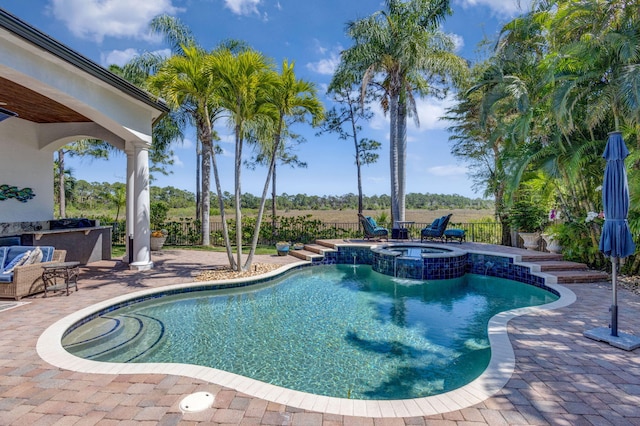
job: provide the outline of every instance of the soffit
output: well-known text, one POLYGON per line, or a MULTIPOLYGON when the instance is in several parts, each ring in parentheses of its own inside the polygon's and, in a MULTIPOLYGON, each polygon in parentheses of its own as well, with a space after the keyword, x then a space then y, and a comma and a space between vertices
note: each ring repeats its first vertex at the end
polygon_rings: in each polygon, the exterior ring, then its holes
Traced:
POLYGON ((58 123, 81 122, 90 122, 91 120, 71 109, 49 98, 26 87, 18 84, 10 80, 0 77, 0 107, 4 108, 17 113, 19 118, 36 123, 58 123))

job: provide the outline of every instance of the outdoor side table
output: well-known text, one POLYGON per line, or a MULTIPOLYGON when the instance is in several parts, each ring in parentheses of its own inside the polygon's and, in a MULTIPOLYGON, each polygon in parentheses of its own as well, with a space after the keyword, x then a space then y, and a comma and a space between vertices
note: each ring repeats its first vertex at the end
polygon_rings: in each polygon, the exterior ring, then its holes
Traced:
POLYGON ((69 296, 69 286, 72 284, 77 292, 78 290, 77 281, 79 273, 79 262, 75 261, 69 262, 60 262, 43 265, 42 279, 44 283, 45 295, 44 297, 47 297, 47 290, 56 291, 66 288, 66 295, 69 296), (58 286, 58 279, 63 280, 64 282, 64 287, 62 287, 62 283, 58 286))
POLYGON ((400 231, 398 237, 398 239, 407 239, 413 241, 413 239, 411 235, 411 229, 407 226, 412 226, 416 223, 413 221, 399 221, 395 222, 400 226, 400 231))

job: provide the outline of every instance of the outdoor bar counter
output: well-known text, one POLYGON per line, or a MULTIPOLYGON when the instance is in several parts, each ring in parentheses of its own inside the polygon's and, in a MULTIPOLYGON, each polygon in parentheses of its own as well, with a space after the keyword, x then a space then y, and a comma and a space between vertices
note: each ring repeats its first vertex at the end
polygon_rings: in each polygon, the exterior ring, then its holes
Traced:
POLYGON ((81 265, 97 261, 111 259, 111 232, 112 228, 109 226, 93 226, 89 227, 85 227, 58 229, 31 231, 21 233, 21 244, 33 246, 54 246, 56 249, 67 250, 66 261, 78 261, 81 265))

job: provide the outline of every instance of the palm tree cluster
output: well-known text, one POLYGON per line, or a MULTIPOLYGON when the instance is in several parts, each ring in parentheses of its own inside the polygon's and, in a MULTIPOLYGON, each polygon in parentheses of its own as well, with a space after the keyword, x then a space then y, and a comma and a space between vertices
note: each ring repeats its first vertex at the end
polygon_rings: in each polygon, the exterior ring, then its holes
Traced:
POLYGON ((317 97, 315 85, 295 77, 294 64, 284 60, 279 73, 269 58, 237 41, 226 41, 210 52, 198 45, 187 27, 172 16, 159 16, 152 21, 152 29, 162 34, 172 47, 173 55, 165 59, 146 54, 129 63, 130 75, 146 75, 143 85, 151 92, 164 99, 174 112, 165 119, 173 123, 169 128, 182 129, 187 122, 195 127, 199 145, 201 180, 198 186, 202 228, 202 245, 210 245, 210 231, 209 227, 211 176, 212 171, 223 228, 223 235, 230 266, 233 270, 248 270, 252 263, 269 186, 279 155, 283 152, 290 123, 308 121, 315 126, 322 120, 324 109, 317 97), (218 170, 217 156, 221 150, 216 144, 218 137, 214 127, 219 122, 233 129, 235 141, 234 205, 237 231, 242 229, 242 200, 241 173, 243 161, 243 149, 246 143, 253 144, 267 161, 268 168, 251 247, 246 260, 242 256, 243 232, 236 232, 236 258, 233 253, 223 200, 222 185, 218 170))
POLYGON ((330 92, 339 93, 354 84, 360 85, 361 91, 360 99, 363 105, 368 93, 379 101, 384 112, 389 114, 390 124, 390 171, 391 217, 395 228, 396 221, 405 221, 407 134, 407 118, 412 117, 419 126, 416 104, 416 96, 445 97, 450 84, 459 84, 467 74, 467 62, 454 53, 455 46, 452 37, 442 31, 441 24, 450 12, 450 0, 385 0, 385 9, 366 18, 348 23, 347 32, 355 44, 342 53, 340 64, 331 82, 330 92))
MULTIPOLYGON (((540 0, 534 2, 530 11, 514 19, 503 27, 494 48, 486 60, 474 66, 464 90, 459 91, 456 103, 448 111, 452 134, 452 153, 470 162, 476 184, 496 199, 496 217, 504 224, 509 224, 510 209, 523 197, 547 209, 556 209, 561 212, 562 224, 556 228, 563 242, 565 256, 601 266, 605 260, 597 251, 600 229, 596 221, 585 222, 588 212, 600 212, 604 161, 601 157, 609 131, 622 131, 633 153, 627 163, 632 201, 630 224, 635 236, 640 232, 640 178, 640 55, 640 2, 632 0, 540 0)), ((627 266, 636 273, 640 268, 639 257, 627 266)))

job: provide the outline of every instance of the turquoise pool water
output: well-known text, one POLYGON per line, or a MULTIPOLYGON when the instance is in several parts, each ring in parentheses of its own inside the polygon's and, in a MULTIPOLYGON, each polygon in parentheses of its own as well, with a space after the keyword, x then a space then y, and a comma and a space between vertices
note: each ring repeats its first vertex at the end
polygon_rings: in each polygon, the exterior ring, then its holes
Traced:
POLYGON ((209 366, 273 384, 314 394, 357 399, 407 399, 433 395, 449 391, 469 383, 483 372, 491 358, 486 329, 489 319, 499 312, 520 307, 539 305, 555 301, 558 297, 537 287, 498 278, 470 275, 459 279, 428 282, 396 279, 374 272, 367 266, 338 265, 309 267, 290 273, 270 283, 233 290, 207 291, 170 296, 149 300, 103 314, 76 328, 63 338, 63 344, 69 352, 85 358, 109 362, 171 362, 209 366))

